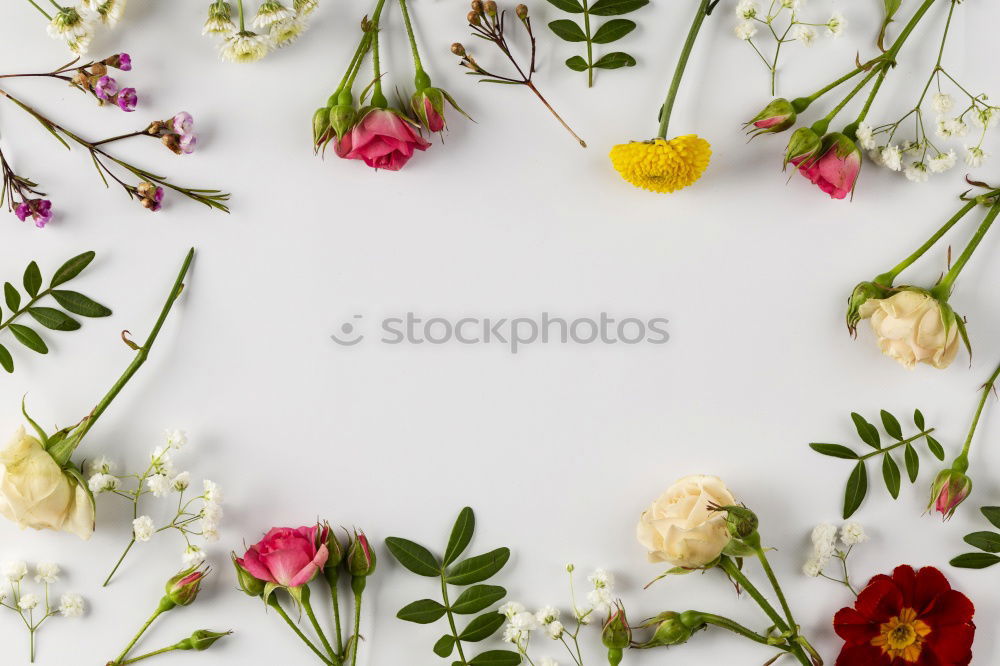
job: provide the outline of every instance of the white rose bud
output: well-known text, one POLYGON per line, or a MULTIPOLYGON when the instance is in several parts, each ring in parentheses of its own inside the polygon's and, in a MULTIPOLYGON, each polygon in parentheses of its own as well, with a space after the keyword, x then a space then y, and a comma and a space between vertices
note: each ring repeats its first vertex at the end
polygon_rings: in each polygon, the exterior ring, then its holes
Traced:
POLYGON ((67 474, 45 449, 39 440, 26 434, 23 427, 18 430, 10 444, 0 454, 0 514, 24 528, 49 529, 68 532, 88 540, 94 529, 95 513, 93 501, 86 487, 73 476, 67 474))
POLYGON ((706 566, 718 558, 729 543, 731 538, 727 525, 727 513, 713 511, 709 505, 735 505, 736 501, 721 479, 714 476, 695 475, 682 478, 673 485, 642 514, 637 529, 637 539, 649 552, 649 559, 654 562, 667 562, 675 566, 687 568, 696 568, 706 566))
POLYGON ((867 300, 859 310, 860 317, 871 320, 872 328, 878 338, 878 345, 883 353, 909 368, 913 368, 918 363, 925 363, 940 369, 948 367, 956 356, 960 345, 959 328, 953 311, 923 290, 904 289, 887 298, 867 300))

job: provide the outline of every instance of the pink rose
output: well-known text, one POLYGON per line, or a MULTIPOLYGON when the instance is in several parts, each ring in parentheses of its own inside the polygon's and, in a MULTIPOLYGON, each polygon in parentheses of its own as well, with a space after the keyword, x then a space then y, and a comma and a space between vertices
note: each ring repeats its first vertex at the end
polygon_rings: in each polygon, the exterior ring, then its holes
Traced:
POLYGON ((291 588, 302 586, 310 582, 324 566, 329 555, 326 543, 328 529, 317 525, 310 527, 288 528, 272 528, 260 542, 251 546, 246 552, 243 558, 237 558, 237 563, 254 577, 265 582, 291 588))
POLYGON ((396 171, 401 169, 413 155, 415 150, 426 150, 431 144, 423 139, 411 124, 392 111, 381 109, 376 109, 367 113, 336 146, 338 155, 347 159, 360 159, 372 168, 396 171))
POLYGON ((804 176, 834 199, 843 199, 853 192, 861 166, 861 151, 853 141, 842 134, 834 133, 825 136, 818 157, 809 157, 799 160, 792 158, 792 162, 804 176))

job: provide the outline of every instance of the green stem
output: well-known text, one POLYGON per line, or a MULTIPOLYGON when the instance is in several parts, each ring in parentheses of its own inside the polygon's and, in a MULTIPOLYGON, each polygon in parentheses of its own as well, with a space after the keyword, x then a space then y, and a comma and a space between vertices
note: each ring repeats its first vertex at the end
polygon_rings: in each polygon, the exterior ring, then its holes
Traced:
POLYGON ((0 323, 0 330, 6 328, 18 318, 26 312, 36 303, 52 292, 52 287, 41 292, 33 298, 23 307, 17 311, 12 313, 8 318, 0 323))
POLYGON ((373 32, 372 43, 373 73, 374 79, 371 103, 373 107, 384 109, 388 107, 388 101, 383 93, 381 77, 380 54, 380 17, 384 4, 384 0, 379 0, 375 11, 372 18, 372 28, 373 32))
POLYGON ((987 233, 1000 212, 1000 199, 991 208, 974 236, 958 259, 945 276, 941 282, 933 291, 939 291, 946 299, 951 293, 953 284, 987 233))
MULTIPOLYGON (((361 62, 364 56, 371 44, 371 34, 365 33, 362 37, 352 59, 350 64, 341 81, 334 95, 339 97, 342 92, 351 90, 357 75, 360 70, 361 62)), ((339 99, 334 101, 340 103, 339 99)))
POLYGON ((685 41, 664 103, 660 113, 660 123, 657 137, 666 139, 670 119, 678 91, 695 42, 705 19, 711 11, 711 0, 700 0, 699 6, 685 41))
POLYGON ((360 628, 361 624, 361 615, 363 594, 366 584, 366 577, 362 576, 352 576, 352 590, 354 598, 354 623, 353 627, 354 639, 351 654, 351 666, 356 666, 361 636, 360 628))
MULTIPOLYGON (((855 121, 856 125, 860 125, 866 118, 874 101, 884 82, 888 72, 888 68, 882 67, 879 72, 878 77, 867 99, 855 121)), ((856 129, 854 138, 856 139, 856 129)))
POLYGON ((895 449, 913 442, 934 432, 936 428, 928 428, 928 429, 916 435, 891 445, 871 452, 859 457, 860 462, 866 460, 874 456, 885 454, 895 449))
POLYGON ((924 0, 923 4, 918 8, 911 19, 904 28, 891 47, 885 54, 891 65, 895 65, 894 60, 900 51, 903 45, 926 13, 937 0, 924 0))
POLYGON ((459 639, 459 635, 449 599, 447 583, 443 572, 441 578, 441 588, 443 605, 446 609, 446 614, 451 633, 455 639, 455 644, 458 654, 460 664, 464 665, 468 663, 465 656, 461 642, 459 639))
POLYGON ((768 580, 776 594, 789 627, 797 633, 798 627, 792 612, 778 580, 767 558, 765 550, 758 543, 755 548, 757 556, 768 580))
POLYGON ((990 394, 994 390, 994 385, 1000 377, 1000 366, 998 366, 984 386, 982 390, 982 394, 973 420, 961 453, 958 459, 967 461, 973 438, 983 412, 987 400, 990 394))
POLYGON ((136 350, 136 356, 121 376, 80 425, 75 433, 53 446, 50 450, 52 456, 60 465, 68 462, 75 449, 111 403, 144 363, 172 307, 184 288, 184 280, 196 251, 192 247, 187 254, 160 314, 144 344, 136 350))
POLYGON ((123 562, 129 552, 136 542, 135 538, 133 537, 123 552, 103 583, 101 587, 107 587, 113 577, 123 562))
POLYGON ((35 641, 35 630, 32 628, 29 632, 29 651, 30 663, 34 663, 35 661, 36 646, 35 641))
POLYGON ((40 6, 33 0, 26 0, 42 14, 47 19, 51 21, 53 17, 40 6))
POLYGON ((238 13, 240 29, 240 33, 246 32, 245 20, 243 0, 237 0, 238 8, 238 13))
POLYGON ((587 56, 588 88, 593 87, 594 78, 593 73, 594 68, 593 63, 593 46, 591 30, 591 20, 589 2, 588 0, 582 0, 582 4, 584 21, 584 31, 586 39, 587 51, 587 56))
POLYGON ((157 609, 142 626, 132 639, 112 663, 118 665, 123 664, 128 654, 142 636, 152 624, 162 613, 166 612, 162 606, 157 609))
POLYGON ((158 655, 179 649, 176 645, 159 649, 136 657, 130 658, 120 663, 123 666, 134 663, 157 655, 158 655))
POLYGON ((815 101, 823 95, 844 83, 863 71, 865 67, 859 67, 815 92, 811 96, 795 99, 796 107, 796 111, 800 112, 805 110, 811 103, 815 101))
POLYGON ((921 246, 913 253, 898 264, 888 272, 877 277, 874 282, 886 287, 891 287, 897 276, 921 257, 943 237, 954 226, 977 205, 978 201, 972 200, 968 202, 921 246))
POLYGON ((282 607, 276 596, 272 595, 267 602, 268 606, 272 607, 292 630, 320 660, 329 666, 335 666, 335 664, 318 649, 305 635, 282 607))
POLYGON ((821 134, 825 133, 831 122, 856 95, 867 86, 871 79, 878 74, 879 69, 874 69, 863 78, 861 82, 856 85, 825 117, 813 125, 814 130, 821 134))
POLYGON ((342 658, 343 654, 343 640, 338 590, 338 586, 339 574, 332 579, 326 578, 330 588, 332 610, 335 627, 336 654, 342 658))
POLYGON ((406 0, 399 0, 399 3, 411 49, 415 72, 415 80, 417 91, 430 86, 430 79, 423 68, 416 39, 409 12, 406 0))
POLYGON ((725 629, 761 644, 767 645, 771 645, 768 638, 734 621, 724 617, 712 614, 697 612, 700 617, 707 623, 725 629))
POLYGON ((332 647, 322 627, 317 618, 311 605, 310 596, 311 596, 308 585, 302 587, 302 602, 307 616, 320 639, 323 646, 333 661, 339 661, 339 657, 334 652, 332 647))

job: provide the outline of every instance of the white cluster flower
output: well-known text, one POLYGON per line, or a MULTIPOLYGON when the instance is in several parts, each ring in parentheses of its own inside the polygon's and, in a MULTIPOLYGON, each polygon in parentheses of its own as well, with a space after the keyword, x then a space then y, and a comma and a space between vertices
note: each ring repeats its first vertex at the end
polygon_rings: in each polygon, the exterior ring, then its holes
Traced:
POLYGON ((950 111, 954 105, 953 99, 949 94, 943 93, 936 93, 932 99, 932 106, 935 112, 943 115, 950 111))
POLYGON ((1000 120, 1000 108, 991 106, 987 107, 973 109, 972 116, 973 122, 981 129, 986 130, 995 128, 1000 120))
POLYGON ((176 429, 169 429, 165 431, 167 447, 174 449, 182 449, 187 443, 187 436, 185 431, 176 429))
POLYGON ((119 478, 109 474, 98 473, 91 476, 88 482, 88 487, 92 493, 97 494, 107 492, 112 492, 118 489, 120 482, 119 478))
POLYGON ((935 133, 942 138, 963 137, 968 134, 968 127, 966 123, 959 118, 942 116, 937 119, 935 133))
POLYGON ((851 547, 867 541, 869 538, 861 524, 852 521, 846 523, 841 527, 840 534, 840 541, 844 546, 851 547))
POLYGON ((153 451, 150 457, 150 462, 153 470, 158 474, 169 476, 173 471, 173 464, 171 455, 171 451, 169 447, 156 447, 153 451))
POLYGON ((31 635, 32 648, 35 644, 37 630, 53 616, 78 617, 83 614, 85 607, 84 599, 77 594, 63 594, 57 606, 53 605, 50 586, 58 582, 61 569, 58 564, 48 561, 37 562, 34 567, 34 582, 43 587, 29 590, 30 582, 26 580, 29 568, 25 561, 8 561, 0 565, 0 570, 9 584, 0 588, 0 607, 16 613, 31 635))
POLYGON ((541 624, 534 613, 527 611, 523 605, 517 602, 508 602, 501 606, 499 612, 507 617, 508 621, 504 628, 503 640, 516 645, 520 648, 527 640, 531 632, 540 628, 541 624))
POLYGON ((789 9, 794 11, 798 11, 802 4, 800 0, 780 0, 780 5, 784 8, 789 9))
POLYGON ((58 564, 51 562, 39 562, 36 566, 36 573, 33 580, 37 583, 53 584, 57 582, 61 570, 58 564))
POLYGON ((82 5, 89 13, 97 18, 106 25, 113 26, 119 22, 123 16, 126 4, 126 0, 82 0, 82 5))
POLYGON ((144 515, 133 520, 132 524, 133 528, 133 534, 136 541, 143 542, 148 542, 152 537, 155 532, 155 526, 151 517, 144 515))
POLYGON ((930 159, 928 163, 929 170, 933 173, 943 173, 953 168, 957 162, 957 156, 954 150, 950 150, 946 153, 939 153, 930 159))
POLYGON ((847 555, 853 547, 868 540, 863 527, 859 523, 851 521, 844 524, 838 529, 835 525, 828 523, 819 524, 812 531, 811 538, 813 549, 803 568, 804 574, 810 577, 817 577, 823 574, 824 569, 831 559, 835 557, 846 560, 847 555), (844 550, 838 549, 838 539, 844 550))
POLYGON ((835 12, 830 18, 825 25, 829 34, 834 37, 839 37, 846 30, 848 23, 845 17, 839 12, 835 12))
POLYGON ((750 20, 756 18, 760 11, 758 4, 755 0, 740 0, 735 10, 737 17, 743 20, 750 20))
POLYGON ((82 616, 85 610, 85 604, 84 599, 78 594, 68 593, 61 596, 60 603, 58 611, 62 616, 67 617, 74 618, 82 616))
POLYGON ((0 569, 4 578, 11 582, 19 582, 27 575, 28 571, 27 564, 23 561, 7 561, 9 562, 4 562, 0 569))
POLYGON ((215 482, 206 479, 203 483, 205 501, 209 502, 218 503, 222 503, 223 499, 222 489, 215 482))
POLYGON ((170 477, 162 473, 150 475, 146 480, 147 489, 156 497, 161 498, 168 496, 173 491, 173 484, 170 477))
POLYGON ((738 38, 745 41, 752 39, 757 33, 757 27, 752 21, 742 21, 735 26, 734 30, 738 38))
POLYGON ((526 610, 523 604, 511 601, 512 602, 507 602, 500 606, 498 612, 506 617, 509 621, 518 614, 526 610))
POLYGON ((293 0, 290 6, 281 0, 265 0, 260 3, 252 22, 252 30, 246 29, 238 30, 232 19, 232 8, 226 0, 216 0, 210 5, 208 17, 203 27, 203 34, 217 35, 223 38, 219 48, 222 59, 232 62, 254 62, 261 59, 273 50, 291 44, 308 28, 308 16, 317 8, 318 0, 293 0))
POLYGON ((538 662, 538 666, 559 666, 558 662, 551 658, 547 657, 542 657, 538 662))
POLYGON ((83 6, 79 7, 63 7, 56 12, 47 26, 47 33, 54 39, 64 41, 69 49, 76 55, 82 55, 86 53, 94 36, 93 14, 83 6))
POLYGON ((920 160, 916 160, 909 163, 904 169, 904 174, 906 178, 912 182, 919 183, 927 181, 929 177, 929 169, 926 163, 920 160))
POLYGON ((902 150, 896 145, 891 145, 882 148, 880 152, 880 164, 885 167, 893 171, 898 171, 902 170, 902 150))
POLYGON ((981 167, 987 155, 983 149, 979 146, 966 146, 966 152, 965 163, 969 166, 975 168, 981 167))
POLYGON ((204 551, 196 545, 189 545, 182 554, 182 560, 184 568, 187 569, 193 568, 204 562, 206 558, 204 551))
POLYGON ((36 595, 31 593, 21 595, 17 605, 20 610, 30 611, 38 606, 38 599, 36 595))
POLYGON ((535 613, 535 618, 551 639, 556 640, 561 638, 565 629, 563 624, 559 621, 560 613, 559 609, 552 606, 546 606, 535 613))
POLYGON ((797 24, 793 33, 793 38, 806 46, 810 46, 814 44, 817 37, 815 29, 811 26, 803 24, 797 24))
POLYGON ((602 569, 598 569, 588 577, 588 581, 592 583, 593 589, 588 593, 587 598, 588 604, 596 611, 600 613, 606 612, 611 606, 613 602, 613 586, 614 582, 613 577, 610 573, 602 569))
POLYGON ((87 472, 89 476, 92 476, 100 474, 113 474, 116 469, 116 464, 112 461, 105 457, 103 456, 87 462, 87 472))
POLYGON ((877 145, 873 129, 869 124, 862 122, 859 125, 856 131, 856 135, 861 148, 868 151, 875 149, 877 145))

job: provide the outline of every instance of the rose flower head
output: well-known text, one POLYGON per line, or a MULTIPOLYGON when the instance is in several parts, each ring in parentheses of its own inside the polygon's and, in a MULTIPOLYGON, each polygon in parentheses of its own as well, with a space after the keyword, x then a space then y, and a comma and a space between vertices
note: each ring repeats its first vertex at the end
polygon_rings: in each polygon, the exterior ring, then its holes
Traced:
POLYGON ((800 173, 832 198, 843 199, 852 194, 860 171, 862 159, 861 151, 855 142, 843 134, 831 133, 824 137, 818 153, 807 159, 792 160, 800 173))
POLYGON ((338 156, 348 159, 356 159, 364 161, 369 167, 394 171, 402 169, 417 150, 423 151, 432 145, 421 137, 413 123, 396 110, 377 108, 370 108, 359 113, 360 118, 350 131, 342 137, 337 147, 338 156))
POLYGON ((947 303, 941 302, 928 291, 914 287, 904 287, 887 298, 870 298, 859 308, 858 313, 862 319, 869 319, 882 353, 896 360, 907 368, 913 368, 918 363, 924 363, 939 369, 947 368, 957 355, 960 342, 960 325, 954 312, 947 303))
POLYGON ((284 527, 272 528, 260 541, 249 548, 242 558, 236 558, 237 565, 255 578, 274 587, 297 588, 307 584, 321 571, 328 557, 324 531, 318 524, 313 526, 293 528, 284 527))

